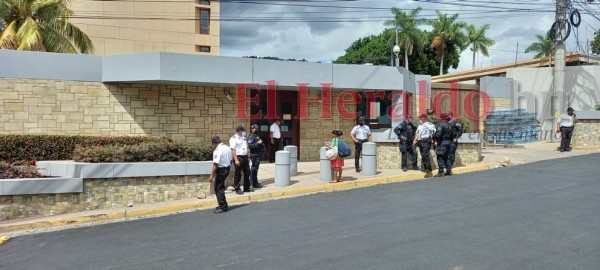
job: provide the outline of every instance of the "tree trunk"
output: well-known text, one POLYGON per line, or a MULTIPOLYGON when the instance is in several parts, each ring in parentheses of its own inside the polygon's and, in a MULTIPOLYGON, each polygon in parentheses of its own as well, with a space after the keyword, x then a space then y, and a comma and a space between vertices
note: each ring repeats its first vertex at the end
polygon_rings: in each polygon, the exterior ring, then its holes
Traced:
POLYGON ((473 65, 472 69, 476 69, 476 60, 475 62, 476 54, 474 47, 473 49, 473 61, 472 65, 473 65))
POLYGON ((443 51, 441 56, 440 67, 440 74, 438 75, 443 75, 443 71, 444 57, 444 51, 443 51))
POLYGON ((552 54, 550 54, 549 57, 549 63, 548 67, 551 67, 552 63, 552 54))
POLYGON ((405 68, 408 72, 409 71, 408 60, 408 54, 406 49, 405 48, 404 57, 405 59, 404 60, 405 64, 404 62, 405 68))

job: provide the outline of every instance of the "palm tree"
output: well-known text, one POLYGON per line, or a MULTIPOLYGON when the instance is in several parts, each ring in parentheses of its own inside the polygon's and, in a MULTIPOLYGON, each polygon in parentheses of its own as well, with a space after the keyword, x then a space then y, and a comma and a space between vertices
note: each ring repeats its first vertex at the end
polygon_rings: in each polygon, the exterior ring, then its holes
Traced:
POLYGON ((447 43, 454 43, 462 50, 466 41, 466 37, 462 30, 466 27, 465 23, 460 21, 456 21, 458 17, 458 13, 450 16, 443 14, 439 11, 436 11, 439 18, 430 21, 430 24, 433 28, 432 32, 433 36, 431 48, 436 49, 436 56, 440 62, 440 75, 443 75, 443 65, 447 43))
POLYGON ((467 46, 472 45, 473 57, 473 69, 476 69, 475 58, 477 52, 481 52, 485 56, 489 56, 488 47, 494 46, 495 41, 485 36, 491 25, 486 24, 479 28, 474 25, 468 25, 466 29, 467 29, 467 37, 468 41, 467 46))
POLYGON ((549 57, 549 66, 551 66, 552 60, 552 55, 555 49, 554 43, 551 38, 549 32, 544 36, 536 34, 537 42, 532 43, 529 47, 526 48, 525 53, 534 52, 532 53, 537 53, 534 58, 549 57))
POLYGON ((93 53, 94 47, 90 38, 78 28, 72 24, 68 22, 68 18, 73 14, 72 10, 68 7, 68 0, 0 0, 0 49, 40 51, 67 53, 93 53))
POLYGON ((394 7, 391 10, 394 15, 395 20, 390 20, 386 22, 386 25, 395 27, 398 32, 398 44, 404 51, 404 65, 407 70, 409 70, 408 61, 408 54, 414 55, 420 51, 425 41, 423 33, 418 27, 426 22, 426 20, 422 18, 416 18, 422 9, 421 7, 412 10, 408 13, 394 7))

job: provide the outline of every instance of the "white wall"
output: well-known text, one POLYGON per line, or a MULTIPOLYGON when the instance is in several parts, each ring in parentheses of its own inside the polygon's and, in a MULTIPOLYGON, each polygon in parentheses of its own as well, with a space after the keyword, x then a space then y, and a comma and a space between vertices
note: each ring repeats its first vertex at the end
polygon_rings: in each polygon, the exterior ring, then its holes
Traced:
POLYGON ((575 66, 571 67, 566 67, 565 91, 561 93, 553 93, 554 82, 553 77, 553 68, 518 68, 507 70, 507 77, 515 80, 517 87, 513 93, 513 104, 530 112, 536 112, 542 125, 542 130, 552 130, 553 118, 564 112, 568 106, 572 107, 577 111, 586 111, 593 110, 594 106, 600 102, 600 66, 575 66))

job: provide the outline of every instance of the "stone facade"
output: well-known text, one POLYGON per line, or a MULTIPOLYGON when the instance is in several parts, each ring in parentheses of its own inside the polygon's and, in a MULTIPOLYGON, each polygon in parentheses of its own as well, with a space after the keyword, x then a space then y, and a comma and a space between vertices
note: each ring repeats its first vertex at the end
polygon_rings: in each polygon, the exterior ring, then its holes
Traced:
MULTIPOLYGON (((377 165, 378 169, 401 169, 401 157, 398 143, 377 143, 377 165)), ((459 143, 456 156, 455 165, 465 165, 475 163, 481 161, 481 145, 477 143, 459 143)), ((437 167, 437 161, 434 149, 430 150, 430 157, 432 162, 432 166, 435 170, 437 167)), ((409 155, 407 160, 408 168, 412 169, 412 163, 409 155)), ((418 152, 418 166, 421 167, 421 156, 418 152)))
POLYGON ((575 126, 573 133, 572 140, 572 147, 574 148, 578 147, 595 146, 600 146, 600 120, 597 119, 593 120, 589 120, 578 120, 578 122, 575 126))
POLYGON ((162 202, 199 197, 203 198, 212 193, 211 185, 206 174, 196 176, 174 176, 98 179, 84 179, 84 186, 83 193, 22 195, 0 196, 0 220, 7 220, 31 217, 53 215, 103 209, 124 208, 129 204, 137 205, 137 204, 162 202))

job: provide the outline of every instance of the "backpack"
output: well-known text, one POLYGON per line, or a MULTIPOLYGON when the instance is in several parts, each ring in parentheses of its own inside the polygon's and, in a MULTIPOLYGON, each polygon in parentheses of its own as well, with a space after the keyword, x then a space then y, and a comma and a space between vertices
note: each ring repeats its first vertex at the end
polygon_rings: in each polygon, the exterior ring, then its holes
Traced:
POLYGON ((351 149, 347 143, 344 140, 340 139, 338 141, 338 155, 340 158, 347 157, 351 155, 351 149))

